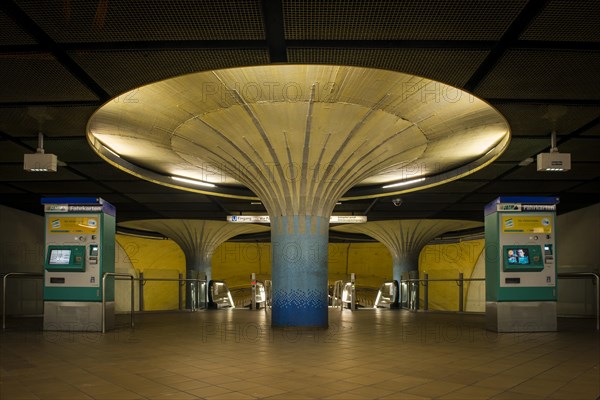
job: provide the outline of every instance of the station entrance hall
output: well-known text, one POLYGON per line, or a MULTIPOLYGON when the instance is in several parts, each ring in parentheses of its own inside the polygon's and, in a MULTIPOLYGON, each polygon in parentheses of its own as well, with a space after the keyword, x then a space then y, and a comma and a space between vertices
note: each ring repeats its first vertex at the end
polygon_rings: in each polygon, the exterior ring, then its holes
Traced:
POLYGON ((600 168, 598 52, 600 5, 592 2, 513 0, 496 4, 449 1, 396 2, 258 0, 209 2, 131 2, 94 0, 42 4, 29 0, 6 0, 0 7, 4 35, 0 35, 0 262, 2 321, 0 336, 0 399, 600 399, 600 168))

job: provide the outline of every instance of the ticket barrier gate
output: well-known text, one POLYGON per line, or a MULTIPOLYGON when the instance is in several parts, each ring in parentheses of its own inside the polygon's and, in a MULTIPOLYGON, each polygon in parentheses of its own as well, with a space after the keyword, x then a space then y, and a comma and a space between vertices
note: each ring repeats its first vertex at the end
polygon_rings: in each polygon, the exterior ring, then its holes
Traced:
POLYGON ((346 307, 354 311, 357 307, 356 285, 355 282, 355 274, 351 272, 351 281, 347 282, 343 285, 342 296, 342 308, 346 307))
POLYGON ((265 308, 267 303, 267 295, 265 287, 264 283, 256 279, 256 273, 251 273, 251 298, 250 309, 260 309, 262 304, 263 308, 265 308))
POLYGON ((192 312, 200 309, 206 308, 206 300, 207 296, 206 287, 206 281, 199 280, 195 281, 185 282, 183 284, 189 284, 189 291, 191 298, 190 307, 192 312))
POLYGON ((252 301, 250 305, 250 309, 256 309, 265 308, 267 303, 267 296, 264 283, 260 281, 254 281, 252 287, 252 301))
POLYGON ((408 309, 412 311, 417 311, 419 308, 419 286, 418 271, 411 271, 409 272, 405 272, 399 284, 399 307, 402 308, 408 309))
POLYGON ((400 308, 399 287, 398 281, 394 280, 395 281, 384 282, 380 287, 374 304, 374 308, 386 308, 395 309, 400 308))
POLYGON ((342 306, 342 297, 343 287, 344 285, 342 280, 338 280, 334 282, 334 284, 329 287, 329 304, 331 307, 335 307, 342 306))
POLYGON ((210 280, 208 287, 208 303, 207 308, 210 309, 235 308, 234 302, 230 291, 228 287, 224 281, 210 280))

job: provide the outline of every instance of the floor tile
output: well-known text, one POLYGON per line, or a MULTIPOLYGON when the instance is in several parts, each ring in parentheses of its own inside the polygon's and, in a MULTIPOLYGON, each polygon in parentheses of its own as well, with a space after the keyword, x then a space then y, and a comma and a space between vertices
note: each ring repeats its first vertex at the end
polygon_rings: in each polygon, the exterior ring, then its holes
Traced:
POLYGON ((560 321, 564 332, 501 334, 485 331, 485 316, 468 314, 412 313, 402 310, 331 311, 330 330, 298 329, 269 329, 268 313, 257 313, 245 309, 213 312, 142 314, 136 316, 137 323, 135 330, 125 329, 103 335, 89 335, 82 333, 6 332, 0 333, 0 398, 13 400, 68 399, 286 399, 451 399, 596 399, 600 394, 600 342, 596 332, 582 329, 577 320, 560 321))

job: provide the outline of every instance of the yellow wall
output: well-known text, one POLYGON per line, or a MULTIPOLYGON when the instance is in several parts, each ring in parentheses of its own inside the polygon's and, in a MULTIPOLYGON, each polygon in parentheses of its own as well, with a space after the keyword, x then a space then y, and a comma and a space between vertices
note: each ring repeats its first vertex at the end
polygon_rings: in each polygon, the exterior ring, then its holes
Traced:
MULTIPOLYGON (((177 278, 180 272, 185 278, 185 256, 177 244, 171 240, 163 240, 149 239, 117 234, 116 241, 123 249, 129 258, 129 261, 138 275, 143 272, 145 278, 177 278)), ((165 310, 178 308, 178 289, 177 282, 165 282, 147 281, 144 287, 144 310, 165 310)))
MULTIPOLYGON (((484 248, 484 239, 449 244, 433 245, 426 246, 420 253, 419 262, 419 272, 421 279, 427 272, 430 279, 457 279, 460 272, 462 272, 465 279, 471 277, 474 268, 484 248)), ((458 298, 459 288, 455 282, 430 282, 429 287, 429 310, 445 310, 458 311, 458 298)), ((465 281, 463 295, 463 300, 466 308, 466 301, 469 288, 469 283, 465 281)), ((423 300, 423 290, 421 290, 420 295, 421 305, 423 300)))
MULTIPOLYGON (((392 275, 392 262, 390 253, 382 243, 371 243, 333 244, 329 243, 328 250, 329 280, 349 280, 350 273, 354 272, 357 276, 357 285, 378 287, 386 280, 390 280, 392 275)), ((250 282, 251 273, 255 272, 259 280, 270 279, 271 271, 271 243, 227 242, 217 247, 212 260, 212 273, 213 279, 226 281, 229 287, 247 286, 250 282)))
MULTIPOLYGON (((337 280, 347 281, 351 272, 356 273, 357 285, 377 288, 384 282, 392 279, 392 258, 386 247, 380 243, 330 243, 328 249, 329 278, 330 282, 337 280)), ((213 279, 226 281, 231 288, 249 285, 251 272, 256 272, 259 280, 270 279, 271 271, 271 243, 233 242, 225 242, 217 248, 212 259, 213 279)), ((135 270, 143 272, 146 278, 157 278, 161 277, 176 278, 180 272, 185 276, 185 256, 176 243, 170 240, 154 240, 121 235, 117 235, 117 241, 128 255, 135 270)), ((425 246, 419 257, 420 276, 427 272, 430 279, 457 278, 459 272, 463 272, 465 278, 471 277, 475 265, 484 248, 484 239, 451 244, 425 246)), ((145 310, 177 309, 177 287, 175 283, 163 282, 147 282, 145 288, 145 310)), ((431 282, 429 288, 429 310, 458 310, 458 288, 455 282, 431 282)), ((469 284, 465 283, 464 297, 465 307, 469 284)), ((423 299, 423 291, 421 290, 421 302, 423 299)))

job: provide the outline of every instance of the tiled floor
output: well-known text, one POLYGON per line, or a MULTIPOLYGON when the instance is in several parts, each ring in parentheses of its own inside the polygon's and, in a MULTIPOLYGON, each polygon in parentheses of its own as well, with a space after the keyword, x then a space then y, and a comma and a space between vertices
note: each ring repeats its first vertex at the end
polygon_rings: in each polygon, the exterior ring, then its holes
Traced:
POLYGON ((484 317, 480 315, 430 314, 391 310, 330 310, 330 328, 326 330, 269 329, 269 316, 263 311, 222 310, 187 313, 137 315, 135 330, 127 328, 127 319, 118 316, 122 327, 104 335, 97 333, 45 332, 25 327, 27 320, 10 320, 8 330, 0 335, 1 381, 0 396, 1 400, 28 399, 307 399, 313 398, 348 399, 595 399, 600 395, 600 336, 590 320, 559 320, 559 333, 498 334, 484 330, 484 317))

